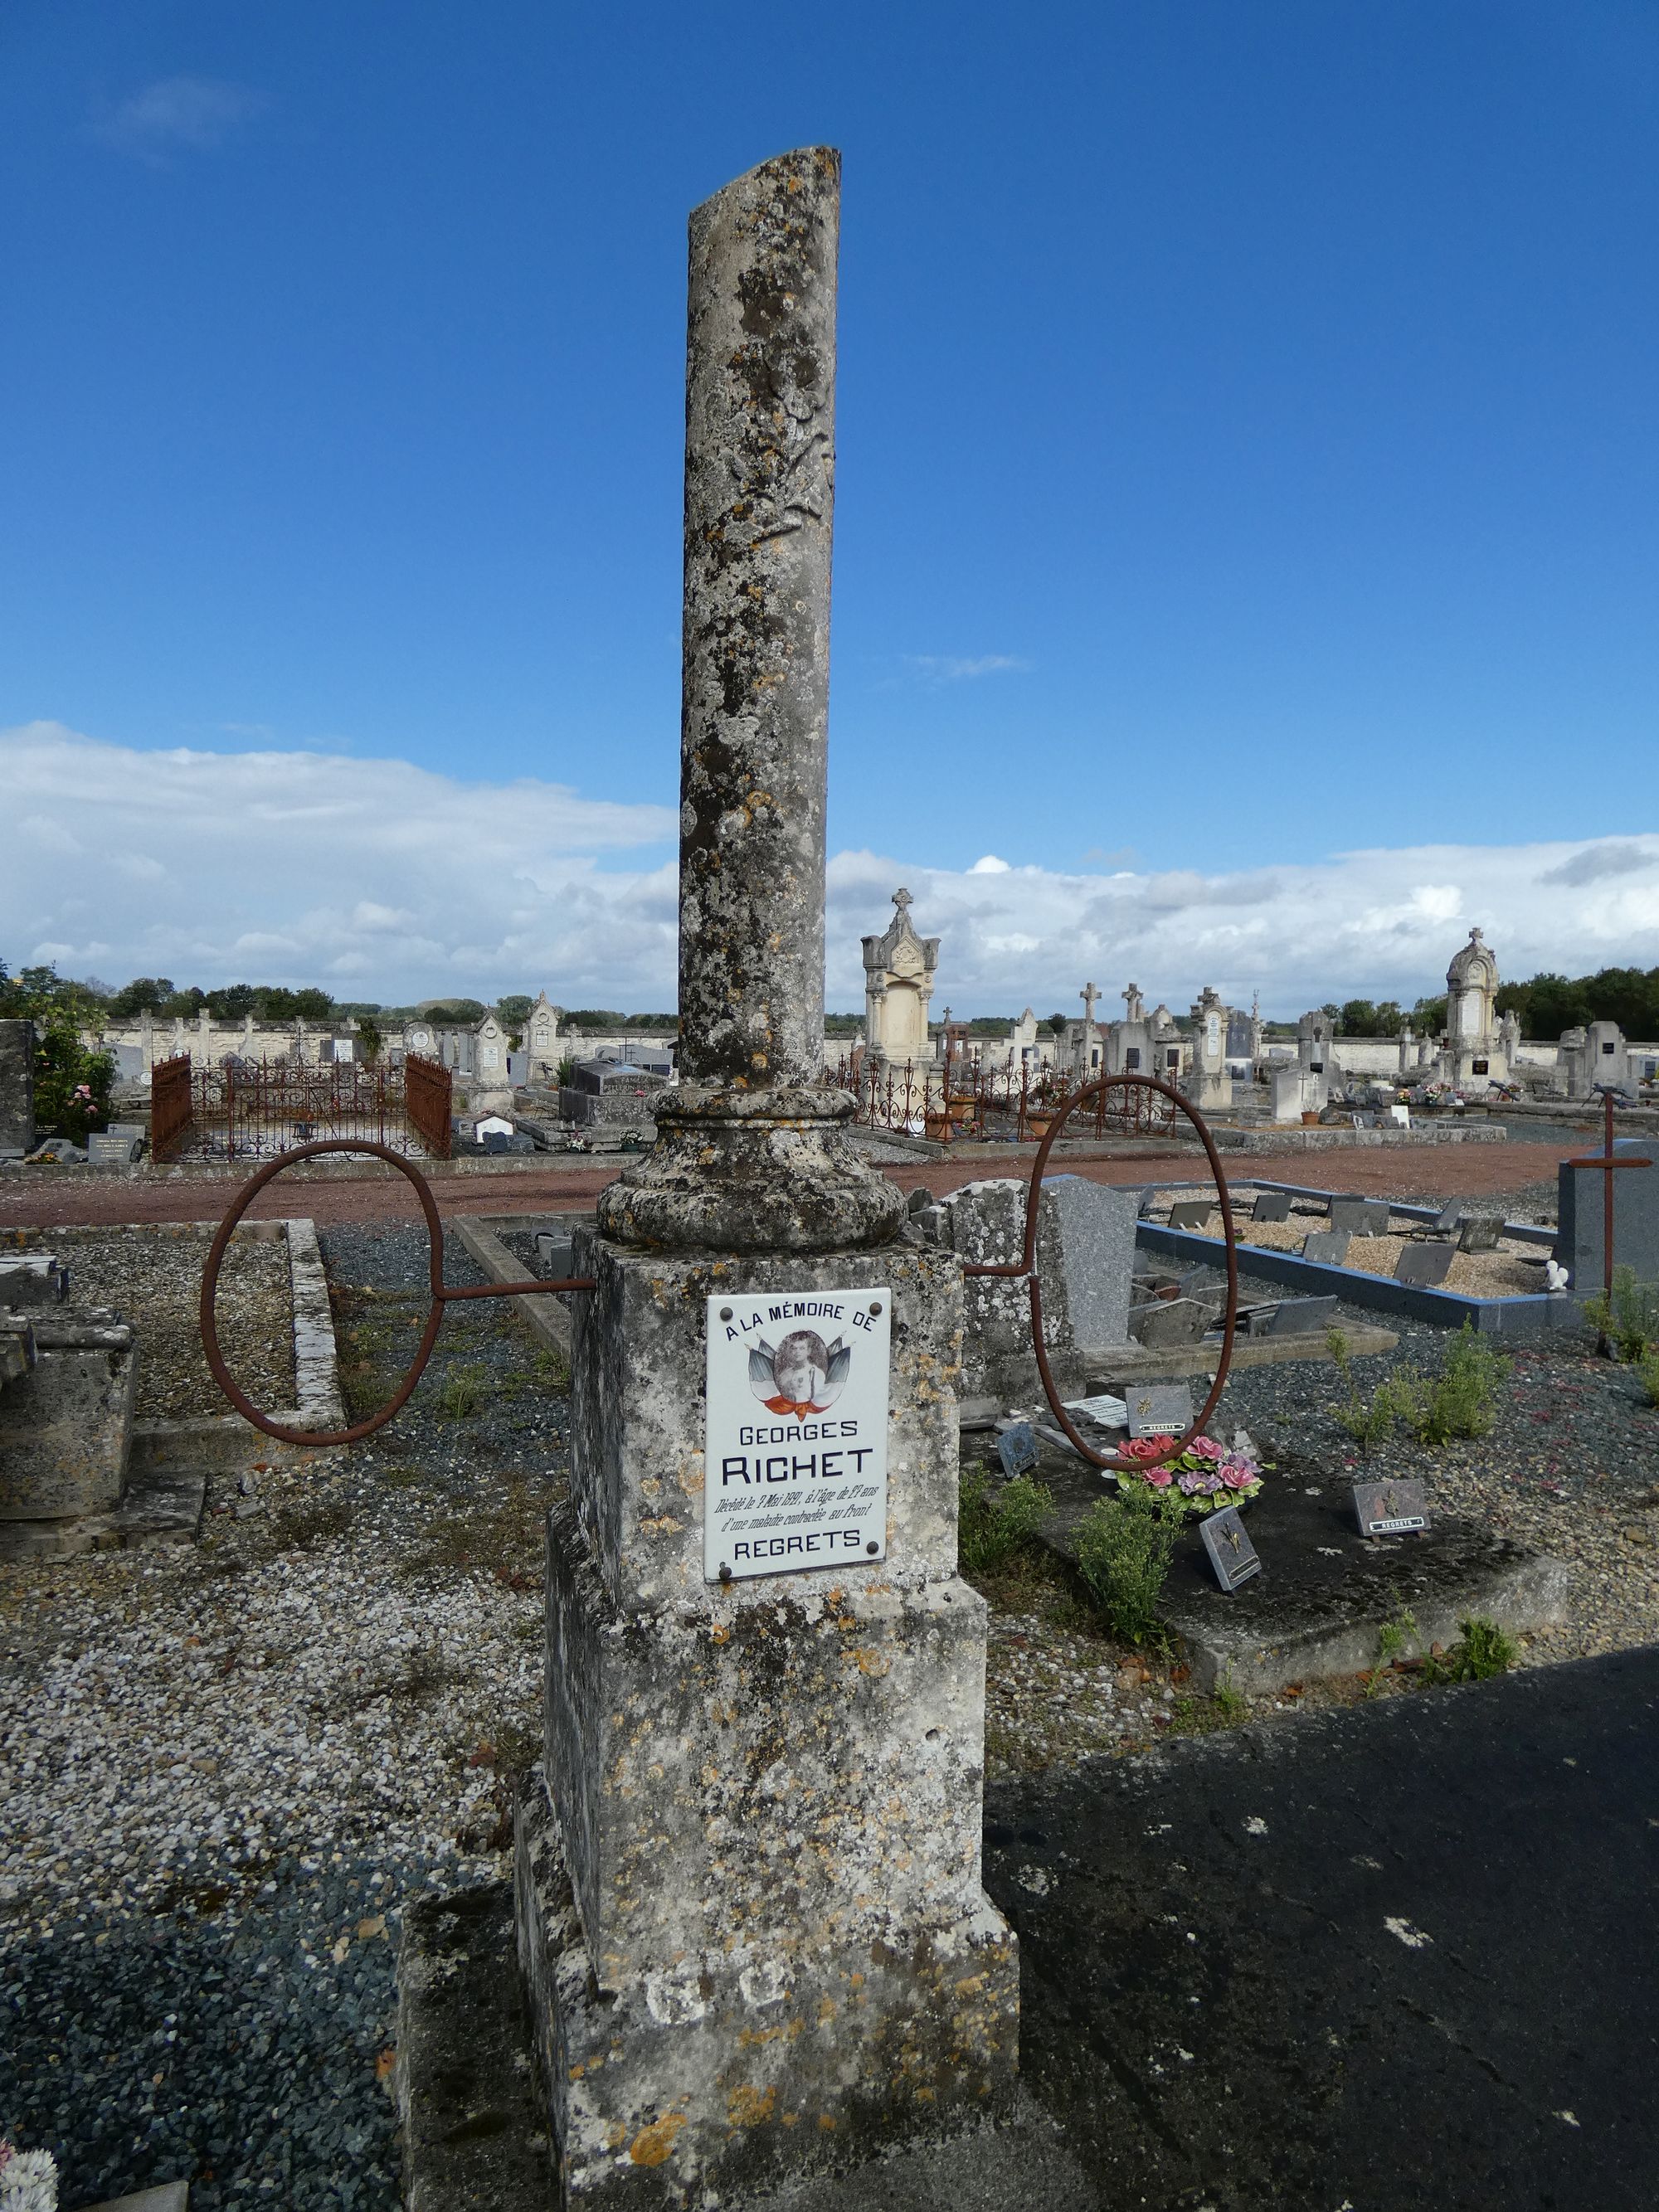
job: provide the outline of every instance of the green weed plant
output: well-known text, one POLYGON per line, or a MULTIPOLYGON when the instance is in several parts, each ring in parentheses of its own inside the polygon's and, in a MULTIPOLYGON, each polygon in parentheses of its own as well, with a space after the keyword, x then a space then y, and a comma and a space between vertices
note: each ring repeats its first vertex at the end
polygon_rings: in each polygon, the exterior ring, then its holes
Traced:
POLYGON ((1052 1493, 1042 1484, 1028 1475, 994 1486, 982 1470, 971 1470, 963 1474, 959 1491, 958 1553, 960 1568, 970 1577, 985 1577, 1000 1572, 1029 1545, 1053 1507, 1052 1493))
POLYGON ((1600 1291, 1585 1302, 1585 1317, 1613 1346, 1620 1358, 1643 1366, 1659 1346, 1659 1285, 1641 1281, 1632 1266, 1615 1266, 1611 1294, 1600 1291))
POLYGON ((1461 1620, 1462 1637, 1437 1659, 1432 1655, 1424 1662, 1423 1678, 1425 1682, 1440 1685, 1462 1684, 1491 1679, 1508 1671, 1518 1656, 1518 1645, 1498 1625, 1484 1617, 1475 1616, 1461 1620))
POLYGON ((1167 1510, 1161 1501, 1125 1493, 1118 1501, 1097 1500, 1076 1531, 1075 1549, 1079 1570, 1103 1620, 1115 1636, 1134 1646, 1167 1640, 1158 1612, 1182 1516, 1167 1510))
POLYGON ((1346 1395, 1333 1410, 1338 1425, 1366 1451, 1388 1442, 1400 1428, 1433 1448, 1457 1438, 1478 1438, 1490 1433, 1496 1421, 1500 1387, 1510 1364, 1466 1322, 1446 1346, 1438 1377, 1425 1377, 1408 1364, 1395 1368, 1367 1399, 1355 1380, 1341 1332, 1332 1330, 1327 1340, 1346 1395))

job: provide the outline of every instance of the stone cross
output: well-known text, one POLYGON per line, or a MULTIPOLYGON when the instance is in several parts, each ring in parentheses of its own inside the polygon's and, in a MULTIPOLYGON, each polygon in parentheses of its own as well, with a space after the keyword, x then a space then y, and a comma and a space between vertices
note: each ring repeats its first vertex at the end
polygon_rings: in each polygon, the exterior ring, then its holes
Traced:
POLYGON ((907 889, 902 887, 893 894, 892 902, 902 915, 913 904, 912 896, 907 889))
POLYGON ((1085 1028, 1092 1027, 1095 1006, 1101 994, 1091 981, 1079 994, 1085 1006, 1085 1028))

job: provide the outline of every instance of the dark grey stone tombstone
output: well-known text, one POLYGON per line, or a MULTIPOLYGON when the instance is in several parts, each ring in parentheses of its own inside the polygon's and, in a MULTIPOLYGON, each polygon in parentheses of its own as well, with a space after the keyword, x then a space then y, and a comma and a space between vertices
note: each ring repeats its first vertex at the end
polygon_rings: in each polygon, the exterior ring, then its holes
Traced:
POLYGON ((1038 1463, 1038 1451, 1034 1428, 1029 1421, 1018 1421, 1002 1431, 998 1438, 998 1456, 1005 1476, 1013 1479, 1035 1468, 1038 1463))
POLYGON ((1237 1508, 1230 1506, 1207 1515, 1200 1524, 1200 1537, 1221 1589, 1229 1595, 1261 1570, 1261 1563, 1237 1508))
POLYGON ((1211 1320, 1210 1309, 1194 1299, 1186 1297, 1170 1300, 1153 1299, 1131 1310, 1128 1323, 1131 1338, 1150 1350, 1191 1344, 1202 1336, 1211 1320))
POLYGON ((1395 1269, 1395 1280, 1434 1287, 1445 1282, 1455 1253, 1452 1244, 1443 1242, 1422 1242, 1407 1244, 1400 1252, 1395 1269))
POLYGON ((1168 1224, 1171 1229, 1201 1230, 1206 1225, 1212 1214, 1215 1210, 1215 1201, 1209 1200, 1177 1201, 1171 1205, 1168 1224))
POLYGON ((1416 1479, 1393 1479, 1353 1485, 1352 1493, 1361 1535, 1371 1538, 1426 1532, 1431 1522, 1424 1483, 1416 1479))
MULTIPOLYGON (((1614 1158, 1652 1160, 1653 1166, 1621 1168, 1613 1172, 1614 1208, 1613 1257, 1616 1267, 1630 1266, 1643 1282, 1659 1281, 1659 1133, 1647 1138, 1614 1139, 1614 1158)), ((1559 1234, 1554 1257, 1571 1270, 1573 1290, 1582 1294, 1600 1291, 1604 1278, 1603 1172, 1594 1169, 1576 1169, 1564 1162, 1559 1169, 1559 1234)))
POLYGON ((1060 1261, 1072 1340, 1080 1347, 1098 1348, 1123 1343, 1127 1334, 1130 1285, 1135 1255, 1136 1206, 1132 1194, 1071 1175, 1049 1178, 1043 1186, 1042 1219, 1058 1230, 1060 1261))
POLYGON ((1332 1231, 1343 1231, 1364 1237, 1387 1235, 1389 1224, 1389 1207, 1387 1200, 1355 1197, 1334 1197, 1329 1203, 1329 1219, 1332 1231))
POLYGON ((1159 1436, 1180 1436, 1193 1421, 1191 1391, 1185 1382, 1158 1385, 1128 1385, 1124 1393, 1127 1412, 1130 1438, 1159 1436))
POLYGON ((540 1231, 535 1234, 533 1243, 538 1259, 548 1277, 556 1280, 572 1277, 574 1273, 571 1238, 567 1233, 540 1231))
MULTIPOLYGON (((1502 1224, 1494 1217, 1480 1217, 1465 1220, 1461 1227, 1457 1249, 1462 1253, 1491 1252, 1498 1249, 1502 1224)), ((1615 1231, 1615 1252, 1617 1248, 1615 1231)))
POLYGON ((88 1164, 94 1167, 125 1167, 133 1164, 141 1151, 141 1140, 119 1136, 107 1132, 89 1133, 87 1146, 88 1164))
POLYGON ((1335 1294, 1280 1301, 1273 1310, 1261 1333, 1273 1337, 1322 1333, 1336 1323, 1338 1302, 1335 1294))
POLYGON ((1290 1219, 1291 1199, 1286 1192, 1261 1192, 1257 1194, 1253 1210, 1252 1219, 1261 1222, 1281 1222, 1290 1219))
POLYGON ((1351 1232, 1346 1230, 1310 1231, 1304 1240, 1301 1255, 1305 1261, 1339 1267, 1344 1263, 1351 1241, 1351 1232))
POLYGON ((1453 1200, 1443 1207, 1431 1225, 1434 1233, 1445 1234, 1455 1231, 1462 1221, 1467 1209, 1463 1200, 1453 1200))
POLYGON ((33 1091, 34 1032, 31 1020, 14 1018, 0 1021, 0 1158, 25 1158, 35 1147, 33 1091))
POLYGON ((510 1148, 510 1139, 507 1133, 496 1131, 486 1132, 483 1139, 483 1150, 487 1154, 500 1155, 507 1153, 510 1148))

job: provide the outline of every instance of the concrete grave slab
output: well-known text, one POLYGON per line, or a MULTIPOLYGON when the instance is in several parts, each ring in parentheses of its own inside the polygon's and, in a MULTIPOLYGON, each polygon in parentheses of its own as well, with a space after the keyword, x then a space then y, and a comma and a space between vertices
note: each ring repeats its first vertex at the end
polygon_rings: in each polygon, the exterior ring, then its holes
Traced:
POLYGON ((33 1253, 0 1257, 0 1307, 14 1310, 45 1310, 61 1306, 68 1297, 70 1280, 69 1267, 57 1255, 33 1253))

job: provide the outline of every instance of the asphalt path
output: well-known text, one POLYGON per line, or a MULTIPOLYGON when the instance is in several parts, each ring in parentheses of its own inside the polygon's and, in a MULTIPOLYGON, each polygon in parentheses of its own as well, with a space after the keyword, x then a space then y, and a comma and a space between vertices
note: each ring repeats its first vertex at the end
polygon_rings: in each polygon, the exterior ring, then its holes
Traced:
MULTIPOLYGON (((1237 1159, 1233 1172, 1347 1192, 1398 1197, 1487 1197, 1554 1178, 1559 1161, 1595 1148, 1583 1132, 1564 1133, 1547 1143, 1329 1150, 1237 1159)), ((0 1228, 218 1220, 234 1203, 244 1180, 148 1170, 128 1174, 70 1169, 21 1170, 0 1177, 0 1228)), ((587 1212, 617 1171, 615 1163, 574 1159, 555 1164, 540 1158, 509 1170, 482 1174, 434 1173, 429 1181, 441 1215, 587 1212)), ((262 1191, 249 1211, 253 1218, 307 1215, 322 1224, 417 1218, 418 1203, 407 1180, 389 1169, 358 1176, 286 1175, 262 1191)), ((1056 1158, 1051 1170, 1120 1187, 1206 1173, 1201 1157, 1150 1150, 1056 1158)), ((902 1188, 945 1193, 984 1176, 1030 1174, 1031 1154, 1011 1149, 1007 1159, 980 1152, 885 1168, 902 1188)))
POLYGON ((1652 2212, 1659 2195, 1659 1651, 1651 1649, 1180 1742, 1146 1759, 1095 1763, 1056 1784, 999 1784, 988 1801, 986 1879, 1022 1941, 1023 2071, 1106 2205, 1182 2212, 1652 2212))

